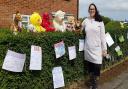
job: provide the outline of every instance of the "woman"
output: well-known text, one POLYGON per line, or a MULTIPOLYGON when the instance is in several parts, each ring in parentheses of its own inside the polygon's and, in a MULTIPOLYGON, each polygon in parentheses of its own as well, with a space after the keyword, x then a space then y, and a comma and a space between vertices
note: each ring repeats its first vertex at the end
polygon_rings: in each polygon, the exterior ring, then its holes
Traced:
POLYGON ((95 4, 94 5, 93 3, 89 5, 88 11, 90 15, 90 16, 85 19, 82 23, 82 29, 86 30, 85 31, 86 36, 85 39, 85 48, 84 52, 85 60, 87 61, 88 65, 88 70, 90 77, 90 89, 97 89, 97 79, 99 78, 100 74, 101 67, 102 61, 102 57, 107 55, 107 47, 105 37, 105 29, 104 24, 95 4))

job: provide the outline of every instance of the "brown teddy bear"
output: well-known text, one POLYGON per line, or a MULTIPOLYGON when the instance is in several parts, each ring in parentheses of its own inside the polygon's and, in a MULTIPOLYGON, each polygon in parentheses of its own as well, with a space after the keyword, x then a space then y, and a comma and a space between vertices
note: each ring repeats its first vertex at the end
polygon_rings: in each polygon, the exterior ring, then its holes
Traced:
POLYGON ((68 16, 67 20, 68 18, 68 20, 66 28, 67 31, 72 31, 70 32, 75 31, 75 18, 72 16, 68 16))
POLYGON ((13 22, 11 25, 10 29, 14 32, 19 32, 17 31, 21 32, 20 20, 21 21, 22 20, 21 13, 20 15, 19 11, 17 11, 13 22))
POLYGON ((76 33, 80 33, 81 31, 81 21, 79 19, 75 21, 75 31, 76 33))

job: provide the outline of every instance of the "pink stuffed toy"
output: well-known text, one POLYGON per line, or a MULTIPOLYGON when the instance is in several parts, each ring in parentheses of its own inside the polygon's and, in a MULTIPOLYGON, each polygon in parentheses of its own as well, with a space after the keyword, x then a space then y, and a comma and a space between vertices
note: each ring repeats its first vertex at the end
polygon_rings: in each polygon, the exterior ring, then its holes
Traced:
POLYGON ((46 32, 51 32, 55 31, 55 28, 52 27, 52 23, 50 21, 50 16, 46 11, 42 16, 42 22, 41 26, 45 28, 46 30, 46 32))

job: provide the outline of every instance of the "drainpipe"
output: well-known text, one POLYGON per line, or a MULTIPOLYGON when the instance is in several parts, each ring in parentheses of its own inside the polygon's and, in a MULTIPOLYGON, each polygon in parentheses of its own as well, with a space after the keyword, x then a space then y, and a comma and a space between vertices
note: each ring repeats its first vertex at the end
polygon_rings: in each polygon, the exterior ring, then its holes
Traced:
POLYGON ((79 17, 79 0, 77 0, 77 21, 79 17))

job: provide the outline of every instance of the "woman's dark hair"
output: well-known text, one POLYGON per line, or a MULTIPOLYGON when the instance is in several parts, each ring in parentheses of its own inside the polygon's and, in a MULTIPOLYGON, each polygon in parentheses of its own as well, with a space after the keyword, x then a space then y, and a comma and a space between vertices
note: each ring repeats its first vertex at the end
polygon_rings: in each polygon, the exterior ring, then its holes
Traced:
POLYGON ((101 15, 100 15, 98 10, 97 9, 96 5, 93 3, 92 2, 89 6, 88 11, 89 12, 91 6, 93 5, 94 6, 96 11, 95 16, 95 21, 101 22, 102 20, 103 22, 101 15))

